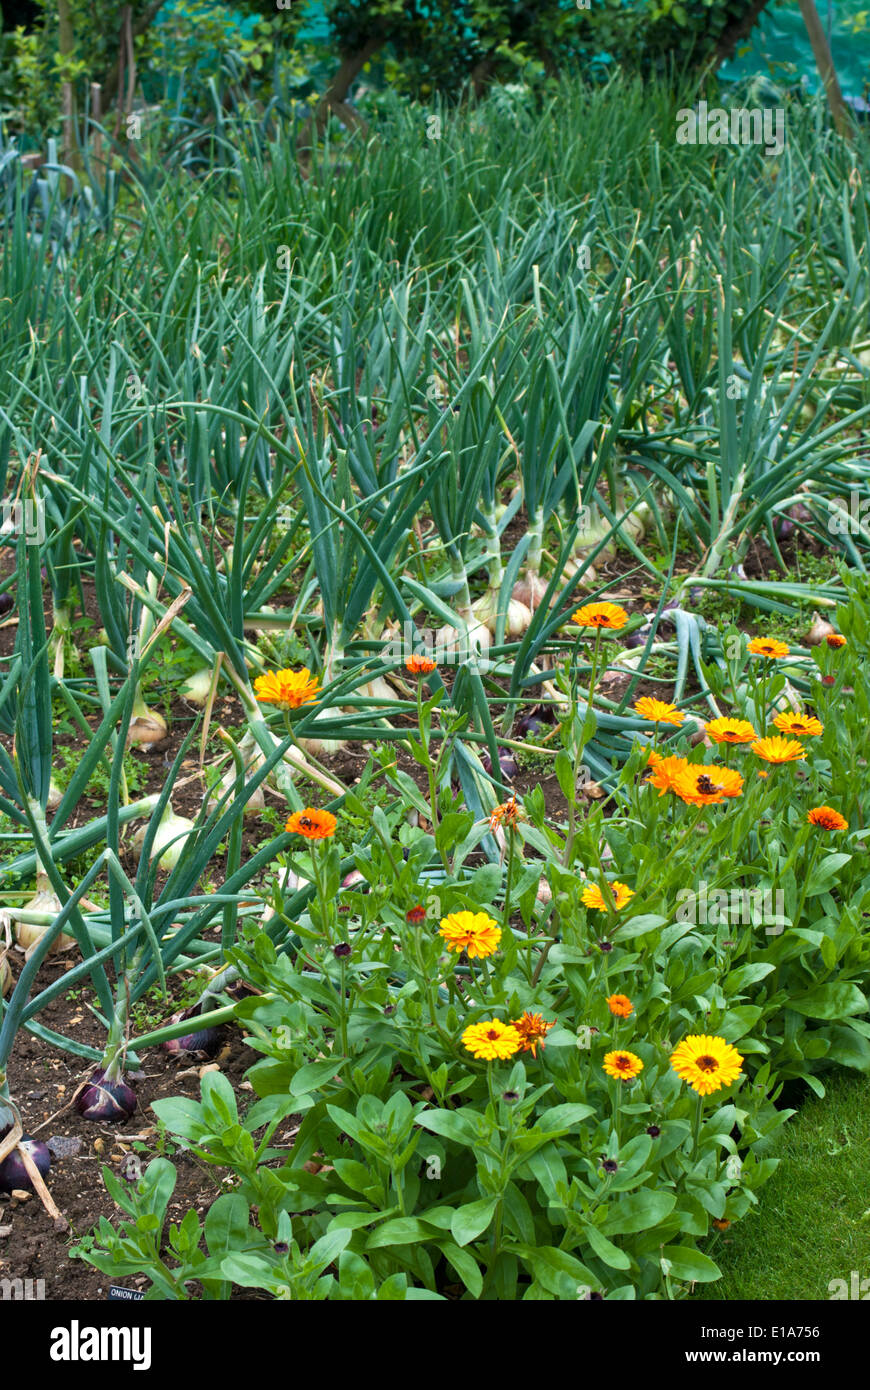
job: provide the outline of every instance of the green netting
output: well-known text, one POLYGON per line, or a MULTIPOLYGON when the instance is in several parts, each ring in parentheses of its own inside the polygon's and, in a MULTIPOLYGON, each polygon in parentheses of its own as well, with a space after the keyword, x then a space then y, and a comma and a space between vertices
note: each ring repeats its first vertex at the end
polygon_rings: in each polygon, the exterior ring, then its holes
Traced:
MULTIPOLYGON (((744 79, 763 73, 779 85, 803 84, 813 92, 820 86, 817 68, 798 4, 790 0, 786 4, 772 5, 762 15, 760 22, 734 59, 720 68, 720 76, 727 81, 744 79)), ((863 108, 870 88, 870 11, 865 0, 816 0, 819 15, 829 35, 834 62, 844 95, 854 104, 863 108)))

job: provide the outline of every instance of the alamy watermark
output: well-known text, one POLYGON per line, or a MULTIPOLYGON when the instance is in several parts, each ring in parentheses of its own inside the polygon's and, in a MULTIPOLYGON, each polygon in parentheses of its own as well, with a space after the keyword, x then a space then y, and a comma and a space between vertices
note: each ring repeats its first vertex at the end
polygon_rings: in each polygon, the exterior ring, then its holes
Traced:
POLYGON ((843 1278, 835 1278, 829 1281, 828 1286, 830 1301, 843 1300, 857 1300, 866 1301, 870 1300, 870 1278, 861 1279, 859 1271, 851 1270, 848 1282, 843 1278))
POLYGON ((714 144, 765 145, 765 155, 779 155, 785 146, 785 112, 783 108, 708 108, 706 101, 699 101, 697 108, 682 108, 677 114, 676 143, 681 144, 714 144))
POLYGON ((45 1301, 45 1281, 41 1279, 0 1279, 0 1301, 45 1301))
POLYGON ((0 503, 0 536, 23 535, 27 544, 41 544, 45 539, 45 504, 40 500, 11 500, 3 499, 0 503))
POLYGON ((829 533, 854 535, 870 533, 870 497, 863 495, 853 488, 848 499, 837 497, 830 499, 830 504, 833 509, 828 517, 827 526, 829 533))
POLYGON ((781 935, 786 924, 784 891, 754 888, 709 889, 707 881, 701 879, 696 890, 688 888, 677 890, 676 921, 700 925, 765 925, 767 935, 781 935))

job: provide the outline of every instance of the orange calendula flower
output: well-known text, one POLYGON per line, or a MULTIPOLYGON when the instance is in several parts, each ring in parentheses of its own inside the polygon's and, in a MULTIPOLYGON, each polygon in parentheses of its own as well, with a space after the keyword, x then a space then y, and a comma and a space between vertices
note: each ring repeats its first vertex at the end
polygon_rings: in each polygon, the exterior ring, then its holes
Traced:
POLYGON ((737 744, 751 742, 759 737, 749 721, 724 717, 720 717, 705 723, 704 728, 706 732, 714 742, 719 743, 737 744))
POLYGON ((293 813, 288 820, 285 827, 286 832, 299 834, 310 840, 319 840, 329 838, 334 835, 337 824, 336 817, 327 811, 309 807, 293 813))
POLYGON ((675 789, 680 775, 692 766, 687 759, 675 755, 660 759, 653 766, 653 770, 646 779, 648 784, 658 789, 660 796, 675 789))
POLYGON ((644 1065, 641 1059, 635 1054, 629 1051, 617 1050, 606 1054, 603 1063, 603 1069, 610 1076, 617 1080, 628 1081, 638 1076, 644 1065))
POLYGON ((470 1025, 462 1033, 462 1042, 475 1058, 483 1060, 508 1059, 522 1047, 522 1037, 514 1025, 507 1025, 499 1020, 494 1019, 470 1025))
POLYGON ((654 749, 645 746, 641 746, 640 751, 647 754, 647 766, 654 768, 658 766, 663 760, 663 756, 654 749))
POLYGON ((429 657, 419 654, 412 654, 405 662, 406 669, 409 673, 417 675, 428 674, 435 670, 437 663, 429 657))
POLYGON ((841 648, 847 644, 846 637, 838 633, 827 634, 825 641, 829 648, 836 649, 841 648))
POLYGON ((672 704, 650 697, 643 696, 637 699, 633 707, 636 713, 646 720, 656 723, 663 723, 678 726, 684 722, 686 715, 672 704))
POLYGON ((259 702, 273 704, 282 709, 296 709, 315 700, 320 690, 319 681, 306 668, 297 672, 288 669, 284 669, 257 677, 254 682, 255 695, 259 702))
POLYGON ((584 605, 572 615, 571 621, 582 627, 590 627, 613 630, 618 630, 625 626, 628 619, 628 612, 620 606, 607 602, 600 602, 584 605))
POLYGON ((674 789, 676 793, 685 803, 699 806, 717 804, 728 798, 741 796, 743 788, 743 777, 737 770, 724 767, 716 767, 700 765, 690 765, 678 776, 674 789))
POLYGON ((541 1014, 524 1011, 520 1018, 511 1021, 511 1026, 517 1030, 521 1039, 521 1050, 525 1052, 530 1051, 535 1059, 537 1056, 537 1044, 544 1050, 546 1034, 555 1026, 555 1020, 546 1022, 541 1014))
POLYGON ((427 913, 426 907, 420 903, 411 907, 406 913, 406 921, 412 924, 418 924, 425 920, 427 913))
POLYGON ((484 912, 474 912, 463 910, 448 914, 440 923, 439 933, 446 943, 448 950, 459 952, 465 950, 469 958, 484 958, 493 954, 498 947, 502 932, 497 922, 484 912))
POLYGON ((489 820, 491 830, 496 830, 499 825, 503 824, 510 828, 515 827, 519 821, 525 819, 525 815, 515 796, 511 796, 507 801, 496 806, 491 813, 489 820))
POLYGON ((828 830, 844 830, 848 828, 848 821, 836 810, 826 805, 822 805, 811 809, 808 813, 807 820, 809 824, 828 830))
MULTIPOLYGON (((582 901, 590 909, 605 910, 611 905, 611 901, 606 901, 600 887, 594 883, 583 889, 582 901)), ((623 908, 636 893, 618 880, 608 884, 610 892, 609 896, 613 901, 613 905, 618 909, 623 908)))
POLYGON ((743 1058, 733 1046, 720 1037, 701 1035, 690 1035, 680 1043, 671 1056, 671 1065, 675 1072, 700 1095, 709 1095, 731 1084, 741 1074, 743 1058))
POLYGON ((784 734, 798 738, 821 735, 823 731, 823 724, 814 716, 779 713, 773 719, 773 725, 784 734))
POLYGON ((807 758, 806 751, 798 741, 778 735, 759 739, 751 745, 750 751, 768 762, 775 764, 782 764, 807 758))
POLYGON ((730 1220, 722 1218, 714 1218, 712 1222, 713 1225, 718 1231, 723 1232, 729 1228, 731 1224, 730 1220))
POLYGON ((613 994, 607 998, 607 1003, 610 1011, 615 1017, 628 1018, 634 1010, 633 1002, 623 994, 613 994))
POLYGON ((748 643, 748 650, 751 654, 760 655, 770 659, 779 659, 789 655, 789 645, 783 642, 775 639, 755 638, 748 643))

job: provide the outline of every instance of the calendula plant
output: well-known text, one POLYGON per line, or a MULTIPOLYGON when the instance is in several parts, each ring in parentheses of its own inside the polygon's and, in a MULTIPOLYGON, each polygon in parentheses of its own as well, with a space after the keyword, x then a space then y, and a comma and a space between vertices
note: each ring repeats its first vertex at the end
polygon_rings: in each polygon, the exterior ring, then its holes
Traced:
MULTIPOLYGON (((210 1078, 201 1103, 157 1101, 156 1113, 204 1162, 234 1171, 249 1218, 245 1259, 228 1256, 217 1272, 232 1281, 285 1298, 326 1249, 334 1253, 306 1298, 441 1297, 481 1299, 676 1298, 717 1277, 717 1234, 747 1213, 774 1167, 769 1141, 792 1112, 774 1104, 786 1080, 801 1078, 819 1092, 832 1063, 867 1068, 870 939, 861 919, 870 899, 858 805, 838 784, 845 767, 829 755, 836 741, 844 759, 862 759, 868 725, 852 686, 870 631, 870 605, 863 580, 847 581, 849 600, 836 612, 838 627, 810 656, 772 638, 740 638, 742 683, 722 684, 722 712, 703 721, 707 744, 688 744, 689 715, 670 702, 642 695, 633 710, 649 732, 632 746, 608 817, 599 805, 579 816, 578 768, 597 724, 592 699, 603 631, 620 632, 626 612, 606 599, 577 610, 578 643, 593 646, 586 664, 574 653, 565 672, 570 712, 558 727, 562 749, 555 764, 569 814, 561 823, 548 814, 540 791, 502 803, 484 823, 451 809, 428 831, 407 824, 401 807, 371 814, 351 795, 335 816, 313 807, 292 816, 286 828, 307 851, 289 862, 314 891, 287 921, 293 935, 278 945, 265 932, 246 932, 228 958, 256 992, 234 1005, 252 1047, 263 1054, 248 1075, 258 1099, 241 1115, 227 1085, 210 1078), (356 873, 346 880, 334 836, 342 815, 360 818, 356 873), (784 705, 778 664, 801 664, 811 693, 805 706, 784 705), (471 853, 487 831, 503 835, 504 864, 473 865, 471 853), (289 1151, 273 1141, 290 1114, 303 1116, 289 1151)), ((105 1232, 101 1269, 119 1258, 120 1242, 105 1232)))

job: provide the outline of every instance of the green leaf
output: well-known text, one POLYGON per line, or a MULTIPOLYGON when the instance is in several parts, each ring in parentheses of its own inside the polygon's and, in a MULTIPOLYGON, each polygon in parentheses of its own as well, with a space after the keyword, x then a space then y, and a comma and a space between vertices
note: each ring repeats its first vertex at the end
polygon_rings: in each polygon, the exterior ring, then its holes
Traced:
POLYGON ((469 891, 476 902, 482 904, 491 904, 499 890, 502 882, 502 870, 500 864, 486 864, 479 867, 472 876, 469 886, 469 891))
POLYGON ((247 1238, 249 1229, 249 1210, 247 1202, 240 1192, 221 1194, 212 1204, 205 1217, 205 1237, 210 1256, 217 1256, 230 1253, 233 1249, 243 1246, 247 1238))
POLYGON ((460 1111, 438 1110, 433 1109, 424 1112, 416 1117, 416 1123, 426 1129, 466 1146, 473 1146, 478 1140, 478 1128, 471 1119, 460 1111))
POLYGON ((458 1246, 464 1246, 482 1234, 490 1226, 498 1201, 497 1197, 483 1199, 464 1205, 456 1211, 451 1221, 451 1233, 458 1246))
POLYGON ((668 1216, 676 1204, 676 1197, 672 1192, 643 1189, 622 1197, 608 1209, 608 1216, 603 1228, 607 1235, 625 1235, 647 1230, 656 1226, 668 1216))
POLYGON ((662 1250, 662 1269, 668 1276, 679 1280, 706 1283, 713 1282, 721 1277, 721 1272, 716 1264, 707 1256, 690 1246, 667 1245, 662 1250))
POLYGON ((479 1299, 483 1286, 483 1278, 481 1270, 476 1261, 469 1252, 450 1242, 442 1241, 437 1243, 445 1258, 458 1275, 473 1298, 479 1299))
POLYGON ((404 1245, 432 1239, 432 1232, 429 1226, 423 1221, 416 1218, 401 1217, 386 1222, 375 1229, 366 1243, 366 1250, 370 1250, 388 1247, 392 1245, 404 1245))
POLYGON ((631 1261, 628 1255, 607 1239, 600 1230, 589 1223, 585 1223, 583 1227, 583 1233, 595 1254, 609 1267, 622 1270, 629 1269, 631 1265, 631 1261))
POLYGON ((830 982, 818 986, 804 995, 790 998, 787 1007, 808 1017, 839 1020, 850 1015, 865 1014, 868 1009, 868 1002, 866 997, 856 985, 844 982, 830 982))
POLYGON ((303 1065, 294 1075, 289 1087, 291 1095, 299 1097, 318 1089, 323 1083, 333 1079, 338 1075, 341 1065, 341 1060, 337 1058, 319 1061, 303 1065))
POLYGON ((633 938, 659 929, 668 923, 668 918, 653 914, 645 914, 630 919, 618 928, 616 934, 620 940, 633 938))
POLYGON ((150 1107, 160 1122, 173 1134, 180 1134, 182 1139, 190 1139, 197 1142, 210 1132, 209 1127, 203 1120, 202 1107, 198 1100, 193 1100, 188 1096, 176 1096, 169 1100, 155 1100, 150 1107))

